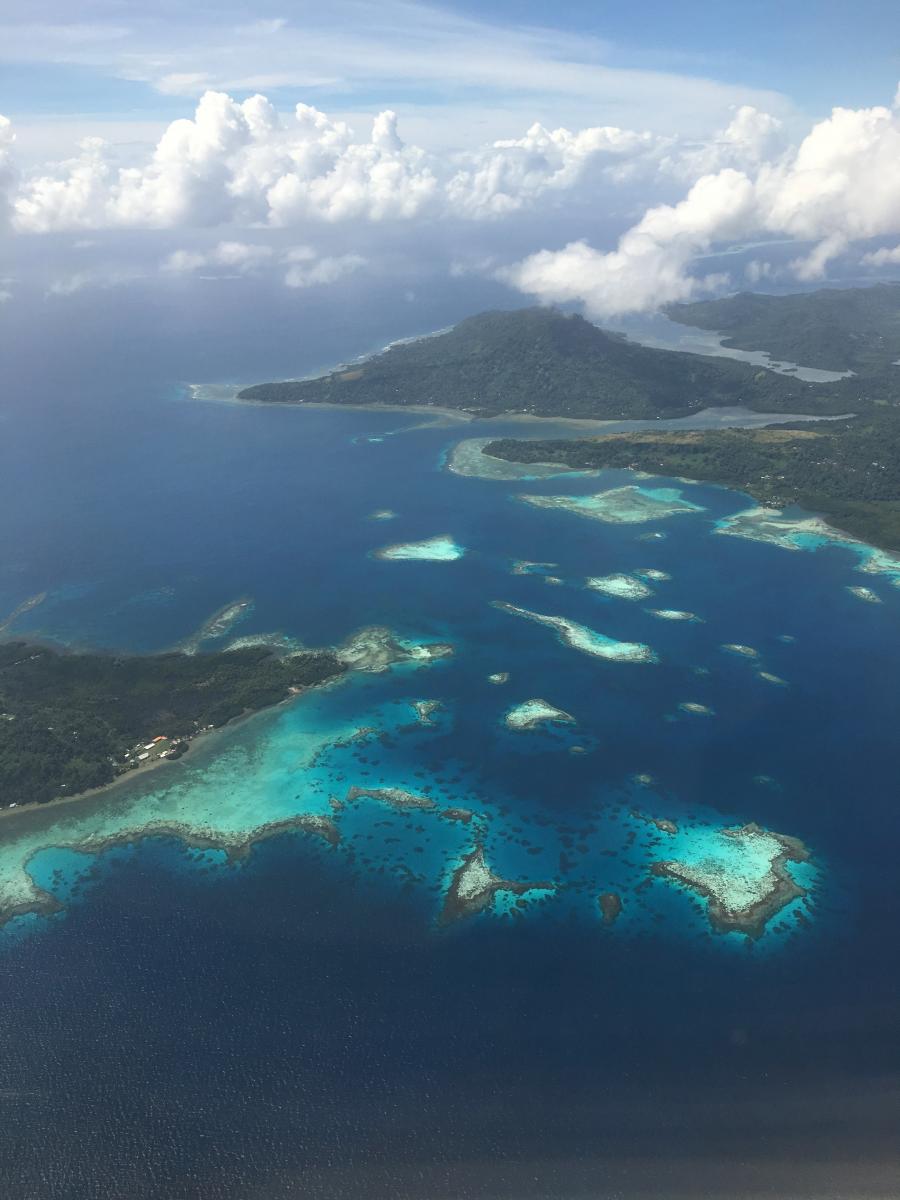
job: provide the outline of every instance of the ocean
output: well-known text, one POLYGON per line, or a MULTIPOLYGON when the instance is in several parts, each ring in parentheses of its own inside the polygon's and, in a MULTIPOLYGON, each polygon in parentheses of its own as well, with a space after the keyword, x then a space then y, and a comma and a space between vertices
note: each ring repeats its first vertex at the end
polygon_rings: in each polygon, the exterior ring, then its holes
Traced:
POLYGON ((0 831, 0 876, 30 879, 64 903, 58 915, 17 917, 0 932, 0 1176, 5 1196, 30 1200, 102 1198, 892 1196, 900 1195, 900 985, 896 733, 900 719, 900 593, 890 572, 862 574, 856 551, 840 544, 796 549, 716 533, 717 522, 753 504, 736 492, 615 472, 504 480, 459 476, 446 465, 463 438, 522 432, 521 425, 432 421, 421 414, 257 406, 198 399, 162 369, 131 381, 94 375, 40 392, 5 412, 0 480, 0 613, 48 593, 11 631, 79 646, 145 652, 176 646, 226 603, 249 596, 253 607, 223 640, 278 633, 307 646, 337 644, 362 626, 387 626, 409 646, 451 643, 453 657, 354 676, 216 734, 181 761, 79 806, 5 820, 0 831), (809 894, 774 917, 758 940, 712 929, 704 900, 647 871, 654 859, 689 856, 720 830, 750 823, 803 840, 812 858, 792 869, 809 894), (261 841, 243 861, 155 836, 103 849, 104 837, 168 815, 237 832, 301 812, 331 813, 342 831, 339 847, 297 830, 261 841), (523 502, 520 495, 572 497, 632 486, 673 489, 695 508, 624 525, 523 502), (490 910, 442 926, 439 914, 453 871, 480 838, 490 868, 504 879, 555 885, 517 898, 501 891, 490 910), (497 601, 647 648, 655 661, 607 661, 566 645, 552 628, 494 606, 497 601), (377 550, 445 535, 465 553, 454 561, 386 561, 377 550), (539 697, 575 719, 522 732, 506 726, 509 709, 539 697), (587 588, 584 580, 623 573, 644 580, 651 594, 635 601, 587 588), (404 810, 374 796, 345 800, 348 789, 401 789, 434 805, 404 810), (596 897, 611 890, 622 896, 621 917, 605 925, 596 897), (477 815, 470 825, 439 815, 454 805, 477 815), (439 702, 429 724, 416 719, 419 700, 439 702), (847 589, 865 584, 882 602, 868 604, 847 589), (650 608, 695 614, 697 620, 660 619, 650 608), (678 826, 663 833, 646 816, 678 826))

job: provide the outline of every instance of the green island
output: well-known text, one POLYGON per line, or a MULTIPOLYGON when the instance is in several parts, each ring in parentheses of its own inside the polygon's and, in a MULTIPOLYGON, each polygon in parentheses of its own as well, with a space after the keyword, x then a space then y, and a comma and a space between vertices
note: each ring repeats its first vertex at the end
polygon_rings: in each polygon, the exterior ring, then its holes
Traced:
POLYGON ((644 347, 597 327, 580 317, 540 308, 480 314, 438 335, 390 347, 379 355, 312 380, 254 385, 239 393, 242 400, 446 407, 479 416, 511 414, 551 417, 618 419, 679 418, 710 408, 739 405, 756 411, 798 415, 798 420, 774 428, 647 431, 564 440, 498 439, 477 447, 477 459, 494 464, 497 472, 525 467, 544 473, 568 469, 630 468, 657 475, 718 484, 743 491, 767 508, 799 507, 822 516, 833 528, 884 550, 900 550, 900 354, 900 284, 779 296, 743 293, 720 300, 671 306, 666 313, 679 322, 725 333, 725 345, 759 350, 807 366, 854 373, 830 383, 813 383, 734 360, 644 347), (799 416, 840 418, 824 424, 803 423, 799 416))
POLYGON ((485 445, 484 454, 518 463, 551 463, 578 469, 629 468, 655 475, 715 483, 743 491, 768 508, 783 508, 793 504, 823 516, 832 527, 886 550, 900 550, 900 417, 895 410, 884 410, 846 420, 806 427, 688 431, 640 431, 580 439, 544 440, 499 439, 485 445))
POLYGON ((594 325, 578 315, 567 315, 548 307, 484 313, 467 319, 443 333, 390 347, 380 354, 314 379, 256 384, 241 391, 237 397, 244 401, 438 407, 465 411, 478 416, 514 413, 553 417, 627 419, 686 416, 708 407, 743 406, 760 412, 834 414, 860 410, 859 389, 832 384, 811 384, 734 360, 644 347, 594 325))
POLYGON ((900 357, 900 284, 882 284, 870 287, 847 289, 828 288, 807 293, 777 296, 744 292, 721 299, 669 306, 667 315, 678 323, 724 334, 723 347, 767 352, 772 358, 826 370, 847 371, 867 375, 888 370, 900 357))
POLYGON ((301 651, 281 658, 262 645, 211 653, 135 655, 71 653, 23 641, 0 643, 0 795, 5 805, 44 802, 105 786, 123 774, 183 755, 197 734, 277 703, 302 690, 343 674, 348 665, 332 650, 301 651))

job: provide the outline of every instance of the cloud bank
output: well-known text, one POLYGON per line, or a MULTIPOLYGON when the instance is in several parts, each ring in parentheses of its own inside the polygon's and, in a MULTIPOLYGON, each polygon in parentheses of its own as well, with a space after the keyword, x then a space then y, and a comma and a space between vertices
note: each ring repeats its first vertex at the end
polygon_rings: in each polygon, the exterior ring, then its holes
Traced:
MULTIPOLYGON (((856 110, 835 108, 829 118, 816 124, 798 147, 770 160, 762 159, 754 171, 738 170, 730 166, 698 178, 680 203, 650 208, 639 221, 622 235, 615 250, 603 253, 578 240, 557 251, 543 250, 526 258, 506 272, 506 278, 521 291, 546 302, 579 301, 596 318, 648 310, 722 284, 721 277, 696 275, 689 269, 694 260, 714 247, 739 239, 778 236, 816 244, 790 264, 796 279, 807 281, 823 278, 828 264, 858 241, 900 234, 900 111, 882 106, 856 110)), ((864 260, 875 266, 897 261, 892 252, 870 252, 864 260)), ((743 116, 740 124, 764 131, 759 119, 743 116)), ((757 262, 752 270, 757 280, 768 274, 766 264, 757 262)))
MULTIPOLYGON (((836 108, 792 147, 778 119, 749 105, 738 107, 725 127, 702 142, 603 124, 574 131, 533 123, 522 136, 451 153, 432 154, 402 139, 394 111, 377 114, 366 137, 306 103, 284 116, 261 94, 238 102, 223 92, 206 91, 192 117, 174 120, 143 158, 123 165, 110 145, 97 138, 83 140, 75 157, 28 174, 15 171, 13 126, 0 117, 0 221, 12 236, 118 231, 223 231, 218 245, 177 249, 161 265, 166 274, 244 275, 276 271, 288 287, 303 288, 330 283, 365 265, 363 228, 459 229, 458 263, 483 262, 481 270, 540 302, 575 302, 597 319, 647 310, 736 283, 721 271, 704 273, 701 259, 732 243, 778 239, 797 242, 797 253, 785 270, 802 282, 823 278, 831 263, 859 243, 900 237, 900 110, 895 107, 836 108), (614 247, 595 246, 578 233, 598 211, 633 211, 637 195, 665 197, 628 222, 614 247), (545 246, 503 267, 504 223, 522 224, 527 214, 530 245, 545 246), (311 247, 328 228, 342 230, 338 248, 311 247), (480 225, 488 235, 466 234, 480 225), (300 245, 284 242, 300 233, 300 245)), ((857 259, 875 269, 900 262, 900 248, 859 246, 857 259)), ((774 278, 775 268, 763 258, 746 267, 749 283, 774 278)))
POLYGON ((116 166, 111 147, 98 138, 84 139, 77 157, 24 181, 13 201, 13 226, 24 233, 97 229, 207 227, 228 224, 293 228, 308 222, 385 221, 447 216, 478 220, 509 215, 549 193, 570 193, 597 162, 616 168, 642 158, 650 159, 665 144, 651 135, 607 126, 573 132, 533 125, 522 139, 499 141, 487 149, 438 159, 401 140, 396 113, 388 110, 376 116, 367 140, 359 140, 348 125, 300 103, 285 121, 266 98, 258 94, 240 103, 221 92, 204 93, 193 117, 172 122, 143 166, 116 166))

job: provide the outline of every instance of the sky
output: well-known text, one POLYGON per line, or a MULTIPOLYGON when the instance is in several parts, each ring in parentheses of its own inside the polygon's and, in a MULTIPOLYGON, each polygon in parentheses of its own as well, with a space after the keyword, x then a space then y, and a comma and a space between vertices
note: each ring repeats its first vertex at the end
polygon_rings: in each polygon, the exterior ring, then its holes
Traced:
POLYGON ((59 302, 99 289, 173 286, 173 281, 267 282, 274 297, 351 286, 360 294, 427 274, 432 287, 467 279, 489 282, 510 305, 530 302, 568 304, 601 323, 685 300, 750 288, 784 291, 838 282, 900 278, 900 9, 881 0, 790 0, 649 2, 468 0, 436 5, 397 0, 248 4, 233 0, 185 5, 178 0, 31 0, 27 7, 2 0, 0 21, 0 311, 28 295, 59 302))

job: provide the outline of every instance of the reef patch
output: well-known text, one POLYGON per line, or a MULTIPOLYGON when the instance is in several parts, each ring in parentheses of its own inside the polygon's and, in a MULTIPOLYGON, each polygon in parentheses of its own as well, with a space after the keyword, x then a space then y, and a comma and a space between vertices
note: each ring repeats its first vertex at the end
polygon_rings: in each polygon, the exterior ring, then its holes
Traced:
POLYGON ((649 488, 638 485, 629 485, 589 495, 546 495, 523 493, 516 498, 535 507, 557 509, 590 519, 613 524, 638 524, 684 514, 703 512, 703 507, 683 498, 681 490, 673 488, 649 488))
POLYGON ((654 651, 646 644, 619 641, 566 618, 537 613, 502 601, 492 601, 493 606, 507 613, 527 619, 554 629, 560 642, 571 648, 590 655, 608 660, 633 663, 653 663, 658 661, 654 651))

